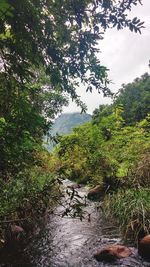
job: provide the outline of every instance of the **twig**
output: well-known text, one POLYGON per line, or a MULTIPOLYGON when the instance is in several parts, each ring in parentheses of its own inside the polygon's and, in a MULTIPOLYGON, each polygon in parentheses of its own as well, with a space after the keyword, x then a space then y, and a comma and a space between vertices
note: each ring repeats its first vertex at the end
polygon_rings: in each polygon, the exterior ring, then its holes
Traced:
POLYGON ((14 219, 10 220, 0 221, 0 224, 5 223, 15 222, 20 221, 24 221, 30 218, 31 217, 25 217, 27 218, 19 219, 14 219))

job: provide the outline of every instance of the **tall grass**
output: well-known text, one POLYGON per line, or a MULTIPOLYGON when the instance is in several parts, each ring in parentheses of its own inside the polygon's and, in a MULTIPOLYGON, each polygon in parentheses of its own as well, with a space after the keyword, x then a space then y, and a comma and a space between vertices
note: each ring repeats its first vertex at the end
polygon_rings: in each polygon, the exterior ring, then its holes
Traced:
POLYGON ((134 238, 135 242, 142 234, 146 234, 150 232, 150 190, 146 188, 141 188, 137 189, 127 189, 126 191, 120 190, 116 193, 110 196, 106 197, 104 202, 106 213, 106 215, 110 215, 115 217, 122 231, 123 231, 124 237, 128 238, 126 237, 134 238))

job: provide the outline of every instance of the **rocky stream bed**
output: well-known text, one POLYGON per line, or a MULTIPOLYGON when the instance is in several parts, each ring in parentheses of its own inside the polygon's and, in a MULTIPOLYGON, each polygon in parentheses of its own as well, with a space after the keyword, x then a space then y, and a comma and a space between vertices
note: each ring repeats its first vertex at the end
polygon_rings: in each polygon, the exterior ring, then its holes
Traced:
MULTIPOLYGON (((87 204, 84 208, 84 217, 82 221, 78 218, 70 218, 70 216, 61 216, 64 212, 63 203, 57 207, 53 213, 48 213, 46 223, 43 229, 41 229, 36 237, 31 241, 29 246, 22 252, 17 252, 11 260, 5 258, 5 262, 0 264, 0 267, 115 267, 119 266, 126 267, 146 267, 150 266, 150 263, 143 261, 137 253, 136 248, 133 248, 133 254, 125 259, 120 259, 113 263, 105 263, 96 261, 93 256, 97 249, 110 244, 123 244, 119 232, 118 227, 110 221, 105 219, 102 212, 98 207, 99 203, 87 200, 87 204)), ((84 187, 77 189, 79 196, 84 197, 87 193, 87 189, 84 187)), ((71 185, 71 181, 66 181, 64 186, 66 187, 71 185)), ((63 202, 67 200, 63 200, 63 202)))

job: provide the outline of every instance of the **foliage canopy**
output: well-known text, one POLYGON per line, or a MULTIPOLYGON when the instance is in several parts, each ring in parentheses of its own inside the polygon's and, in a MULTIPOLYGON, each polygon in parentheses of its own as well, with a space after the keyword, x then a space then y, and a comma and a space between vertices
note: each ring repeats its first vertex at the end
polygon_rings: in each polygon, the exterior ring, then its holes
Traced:
POLYGON ((109 106, 102 106, 94 112, 92 121, 87 123, 80 127, 76 127, 70 135, 64 136, 60 139, 60 143, 55 150, 55 155, 58 167, 57 171, 63 176, 77 181, 80 183, 89 183, 93 185, 99 184, 105 193, 110 193, 105 198, 105 208, 110 216, 114 215, 117 219, 125 235, 133 236, 135 240, 150 231, 149 214, 150 209, 149 202, 149 197, 150 175, 149 171, 150 165, 150 135, 149 90, 149 83, 150 79, 148 74, 144 74, 141 78, 137 78, 133 83, 124 85, 120 93, 116 98, 113 104, 109 106), (140 114, 137 110, 141 110, 140 114))
POLYGON ((75 1, 71 0, 60 1, 44 0, 36 0, 32 1, 28 0, 21 1, 13 0, 4 0, 0 2, 0 117, 2 118, 1 141, 1 173, 5 178, 11 176, 29 164, 33 162, 42 141, 43 136, 49 128, 51 121, 61 109, 63 105, 67 104, 67 99, 65 93, 69 94, 84 111, 85 107, 76 93, 76 86, 78 86, 80 80, 86 84, 87 90, 91 90, 94 87, 105 94, 110 93, 108 87, 107 68, 101 65, 97 57, 98 50, 96 45, 103 36, 104 31, 110 27, 116 27, 119 29, 126 27, 139 33, 144 24, 137 18, 131 19, 127 18, 127 13, 133 5, 138 4, 138 0, 116 2, 112 1, 90 0, 75 1))
MULTIPOLYGON (((0 170, 0 179, 4 192, 2 195, 0 208, 2 216, 10 215, 12 209, 13 216, 23 216, 18 212, 17 207, 25 209, 22 199, 26 199, 31 204, 29 210, 32 210, 38 195, 40 200, 43 193, 42 211, 48 202, 49 196, 49 185, 44 174, 35 177, 35 173, 32 169, 43 169, 45 174, 47 167, 43 158, 47 156, 46 152, 43 152, 42 144, 43 138, 56 115, 62 110, 62 106, 68 103, 68 94, 84 111, 86 108, 75 91, 80 82, 86 85, 86 89, 92 91, 94 87, 105 95, 111 94, 108 86, 109 82, 106 67, 101 65, 100 61, 97 56, 98 51, 97 44, 103 37, 104 32, 109 28, 115 27, 119 30, 126 27, 132 31, 140 33, 144 23, 137 18, 129 19, 128 13, 134 5, 140 4, 140 0, 124 0, 120 1, 106 0, 25 0, 21 1, 15 0, 1 0, 0 3, 0 152, 1 150, 0 159, 1 163, 0 170), (13 195, 12 201, 5 201, 13 195), (43 178, 43 185, 39 184, 43 178)), ((90 136, 89 140, 85 137, 86 151, 83 148, 83 143, 79 149, 83 149, 83 157, 89 154, 87 161, 82 163, 89 166, 89 177, 95 168, 96 164, 100 163, 99 168, 96 174, 101 173, 101 176, 106 175, 103 170, 101 163, 105 164, 110 172, 109 177, 114 171, 111 165, 98 147, 98 145, 94 139, 99 133, 95 125, 94 134, 90 128, 85 128, 85 133, 90 136)), ((77 129, 73 140, 76 152, 78 148, 76 143, 78 139, 77 134, 79 130, 77 129)), ((114 117, 110 115, 110 119, 114 123, 114 127, 120 127, 121 122, 116 123, 114 117)), ((101 139, 105 132, 109 133, 108 129, 100 129, 101 139)), ((109 125, 107 118, 105 124, 109 125)), ((53 179, 49 179, 50 185, 53 179)), ((113 132, 114 128, 109 130, 113 132)))

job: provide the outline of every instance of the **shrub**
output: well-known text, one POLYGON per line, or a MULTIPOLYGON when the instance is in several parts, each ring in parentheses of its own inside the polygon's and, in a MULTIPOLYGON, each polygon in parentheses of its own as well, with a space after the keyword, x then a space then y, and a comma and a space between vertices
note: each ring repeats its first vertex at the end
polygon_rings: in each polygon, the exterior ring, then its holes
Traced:
POLYGON ((131 177, 133 177, 132 182, 133 185, 136 186, 144 186, 142 187, 148 186, 146 187, 150 186, 150 153, 148 152, 146 152, 140 156, 139 160, 131 170, 129 173, 131 173, 131 177))
POLYGON ((124 235, 124 237, 131 237, 135 240, 136 240, 143 234, 149 233, 150 231, 150 190, 145 188, 141 188, 137 190, 135 189, 129 189, 125 191, 121 190, 118 191, 117 194, 110 195, 105 197, 104 206, 105 204, 106 215, 113 216, 116 218, 124 235))

